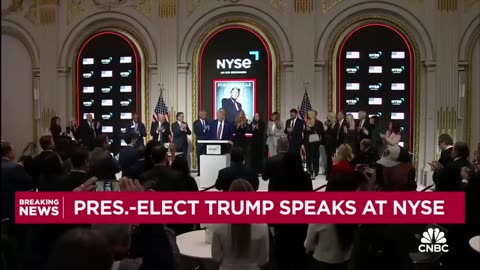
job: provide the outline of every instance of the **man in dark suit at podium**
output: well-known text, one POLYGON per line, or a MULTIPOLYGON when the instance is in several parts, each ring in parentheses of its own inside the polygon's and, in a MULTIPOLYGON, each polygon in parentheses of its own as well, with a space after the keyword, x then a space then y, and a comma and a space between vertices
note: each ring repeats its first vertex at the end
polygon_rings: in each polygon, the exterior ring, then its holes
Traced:
POLYGON ((210 133, 210 139, 213 140, 232 140, 233 133, 233 129, 232 124, 225 120, 225 111, 221 108, 217 113, 217 120, 215 120, 212 126, 210 133))
POLYGON ((193 127, 196 138, 196 153, 197 159, 198 175, 200 175, 200 155, 204 153, 205 149, 203 144, 198 143, 199 140, 209 140, 210 124, 206 119, 208 113, 204 110, 203 110, 199 112, 199 119, 198 119, 193 123, 193 127))
POLYGON ((91 150, 93 150, 94 145, 93 144, 96 137, 97 136, 101 134, 101 130, 100 123, 101 122, 95 121, 94 122, 93 115, 89 113, 86 116, 86 121, 83 121, 79 128, 80 138, 80 142, 91 150))
POLYGON ((242 104, 237 101, 239 97, 241 89, 235 87, 233 88, 232 88, 230 93, 231 97, 222 99, 222 108, 225 110, 226 114, 226 121, 230 123, 234 122, 238 112, 242 110, 242 104))
POLYGON ((304 125, 302 120, 297 117, 298 113, 299 112, 295 109, 291 109, 290 111, 290 115, 291 119, 287 120, 284 132, 287 136, 289 140, 289 152, 293 153, 300 154, 301 147, 303 142, 303 131, 304 125))
POLYGON ((184 113, 179 111, 176 115, 176 117, 177 121, 172 124, 173 142, 175 146, 176 152, 181 153, 182 153, 182 155, 184 160, 188 160, 187 156, 188 148, 188 142, 187 135, 191 135, 191 132, 186 122, 184 122, 184 113))

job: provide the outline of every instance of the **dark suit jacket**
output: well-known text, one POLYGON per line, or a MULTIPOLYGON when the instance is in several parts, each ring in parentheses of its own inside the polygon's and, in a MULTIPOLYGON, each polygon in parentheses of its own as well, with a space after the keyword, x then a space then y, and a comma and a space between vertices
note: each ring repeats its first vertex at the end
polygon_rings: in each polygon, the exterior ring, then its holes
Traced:
POLYGON ((462 178, 460 174, 461 168, 465 166, 470 167, 472 166, 470 162, 466 159, 458 159, 448 163, 445 167, 435 171, 433 175, 433 180, 435 184, 435 191, 459 191, 461 188, 461 184, 462 178))
POLYGON ((83 184, 87 179, 88 181, 88 176, 86 172, 76 171, 74 170, 64 177, 62 185, 63 186, 62 190, 67 191, 72 191, 76 188, 83 184))
POLYGON ((160 166, 156 165, 151 169, 141 174, 139 178, 140 183, 144 184, 148 181, 153 180, 156 182, 152 185, 156 191, 190 191, 191 189, 187 176, 182 173, 165 166, 160 166))
POLYGON ((139 179, 140 175, 145 172, 145 159, 143 158, 141 159, 139 159, 133 164, 127 168, 126 169, 122 169, 122 175, 126 177, 128 177, 132 179, 139 179))
MULTIPOLYGON (((161 139, 161 143, 168 143, 170 139, 169 138, 171 134, 170 128, 170 124, 167 122, 163 122, 162 125, 164 129, 162 133, 161 139)), ((152 123, 150 132, 153 141, 159 141, 159 133, 157 132, 157 128, 160 122, 156 121, 152 123)))
POLYGON ((292 119, 287 119, 286 124, 284 131, 288 138, 290 143, 289 148, 289 152, 300 153, 301 146, 303 142, 303 134, 304 124, 303 120, 297 118, 294 125, 292 133, 288 133, 287 128, 289 128, 291 124, 292 119))
POLYGON ((293 178, 288 171, 289 169, 286 165, 284 161, 285 153, 279 153, 274 156, 269 158, 266 162, 262 175, 262 180, 269 180, 268 191, 312 191, 313 189, 312 182, 308 174, 299 175, 293 178))
POLYGON ((441 165, 445 167, 448 163, 453 161, 452 155, 453 147, 451 147, 447 149, 443 151, 442 150, 440 157, 438 161, 441 165))
POLYGON ((348 128, 346 119, 345 118, 340 126, 340 123, 337 121, 334 128, 336 132, 337 140, 337 147, 343 143, 345 135, 347 135, 343 132, 343 128, 344 126, 348 128))
POLYGON ((41 174, 42 175, 45 171, 46 166, 45 163, 45 157, 50 151, 41 151, 33 160, 33 166, 34 168, 32 177, 34 185, 37 186, 38 186, 38 180, 41 174))
MULTIPOLYGON (((233 132, 233 126, 225 120, 223 124, 223 132, 221 140, 232 140, 233 132)), ((212 140, 216 140, 217 134, 217 128, 219 121, 217 120, 215 120, 211 126, 210 133, 210 139, 212 140)))
POLYGON ((1 163, 1 195, 0 199, 1 203, 1 214, 0 212, 1 219, 7 218, 14 219, 15 193, 17 191, 26 191, 36 188, 33 184, 32 178, 26 172, 25 168, 15 162, 2 158, 1 163))
POLYGON ((242 110, 242 105, 237 100, 236 102, 238 109, 236 108, 232 99, 230 98, 226 98, 222 99, 222 107, 226 112, 226 121, 230 123, 232 123, 234 122, 237 115, 238 111, 242 110))
POLYGON ((197 141, 198 140, 207 140, 209 139, 209 135, 210 129, 207 129, 207 126, 210 126, 212 129, 210 121, 204 120, 205 122, 205 129, 202 125, 201 121, 198 118, 193 124, 194 133, 195 133, 197 141))
MULTIPOLYGON (((357 136, 358 143, 362 142, 360 141, 366 138, 371 138, 372 134, 372 127, 369 122, 369 118, 366 118, 364 121, 363 128, 365 128, 366 129, 368 134, 365 134, 363 131, 363 129, 358 131, 357 136)), ((357 128, 358 130, 360 127, 360 121, 358 121, 357 128)))
POLYGON ((80 142, 84 145, 88 147, 92 147, 95 137, 101 134, 101 126, 97 130, 97 121, 92 121, 94 128, 91 128, 86 120, 81 123, 81 124, 79 128, 79 132, 80 142))
MULTIPOLYGON (((138 122, 137 125, 137 132, 139 132, 135 134, 136 140, 135 147, 142 146, 144 146, 144 137, 146 137, 147 133, 146 134, 146 129, 145 125, 141 122, 138 122)), ((131 123, 127 126, 126 130, 126 134, 136 133, 135 132, 134 125, 135 124, 131 123)))
MULTIPOLYGON (((182 131, 179 123, 177 121, 172 124, 173 142, 175 146, 177 152, 186 152, 188 149, 188 142, 187 135, 191 134, 190 128, 189 130, 188 124, 185 131, 182 131)), ((186 124, 185 122, 182 123, 186 124)))
POLYGON ((130 167, 137 161, 138 157, 137 150, 133 146, 129 145, 120 150, 119 155, 119 163, 121 170, 124 170, 130 167))
POLYGON ((215 189, 223 191, 228 191, 232 182, 237 179, 241 178, 247 180, 252 186, 256 190, 258 190, 259 184, 258 176, 257 172, 253 169, 247 167, 243 164, 232 163, 231 166, 223 169, 218 172, 218 176, 215 185, 215 189))

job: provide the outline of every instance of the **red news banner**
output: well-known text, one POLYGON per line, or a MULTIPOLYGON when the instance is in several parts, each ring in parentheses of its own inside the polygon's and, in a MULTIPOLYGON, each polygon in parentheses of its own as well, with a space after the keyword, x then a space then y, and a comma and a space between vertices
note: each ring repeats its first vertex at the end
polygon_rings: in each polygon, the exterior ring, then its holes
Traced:
POLYGON ((128 224, 151 223, 308 223, 392 223, 396 224, 407 223, 464 223, 464 193, 458 192, 259 192, 246 193, 242 192, 76 192, 18 192, 16 196, 16 223, 58 223, 95 224, 124 223, 128 224))

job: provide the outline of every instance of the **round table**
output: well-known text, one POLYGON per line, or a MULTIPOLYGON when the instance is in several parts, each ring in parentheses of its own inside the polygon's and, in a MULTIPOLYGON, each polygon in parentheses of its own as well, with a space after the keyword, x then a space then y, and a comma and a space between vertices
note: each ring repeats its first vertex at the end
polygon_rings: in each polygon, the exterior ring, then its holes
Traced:
POLYGON ((480 235, 479 235, 472 237, 469 241, 470 246, 475 250, 475 251, 480 253, 480 235))
POLYGON ((185 256, 202 259, 212 259, 211 244, 207 244, 205 240, 205 230, 196 230, 198 231, 193 231, 182 234, 177 236, 176 240, 180 253, 185 256))

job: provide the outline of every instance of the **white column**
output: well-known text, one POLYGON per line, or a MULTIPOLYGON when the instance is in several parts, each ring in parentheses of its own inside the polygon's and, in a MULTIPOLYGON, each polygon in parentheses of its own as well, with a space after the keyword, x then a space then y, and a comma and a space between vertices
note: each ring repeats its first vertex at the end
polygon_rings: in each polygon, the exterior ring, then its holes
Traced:
POLYGON ((315 61, 314 77, 315 79, 315 92, 314 101, 312 101, 312 105, 317 110, 318 114, 318 119, 323 122, 326 117, 329 110, 328 109, 328 69, 325 69, 326 61, 315 61), (316 104, 315 107, 313 104, 316 104))
POLYGON ((426 79, 424 85, 420 88, 426 91, 416 90, 421 91, 420 98, 422 102, 419 107, 420 107, 420 119, 419 141, 418 144, 420 149, 418 150, 419 156, 417 157, 418 163, 418 169, 419 175, 417 175, 417 179, 424 185, 429 185, 433 183, 432 178, 432 172, 428 163, 432 161, 436 158, 437 140, 436 117, 436 99, 430 97, 438 96, 436 82, 436 65, 435 61, 425 61, 423 64, 425 69, 424 74, 426 79))
POLYGON ((289 119, 289 112, 291 108, 296 108, 298 105, 295 104, 295 90, 293 86, 294 84, 294 67, 292 61, 284 61, 281 63, 282 67, 282 78, 281 107, 280 105, 281 111, 281 119, 289 119))

